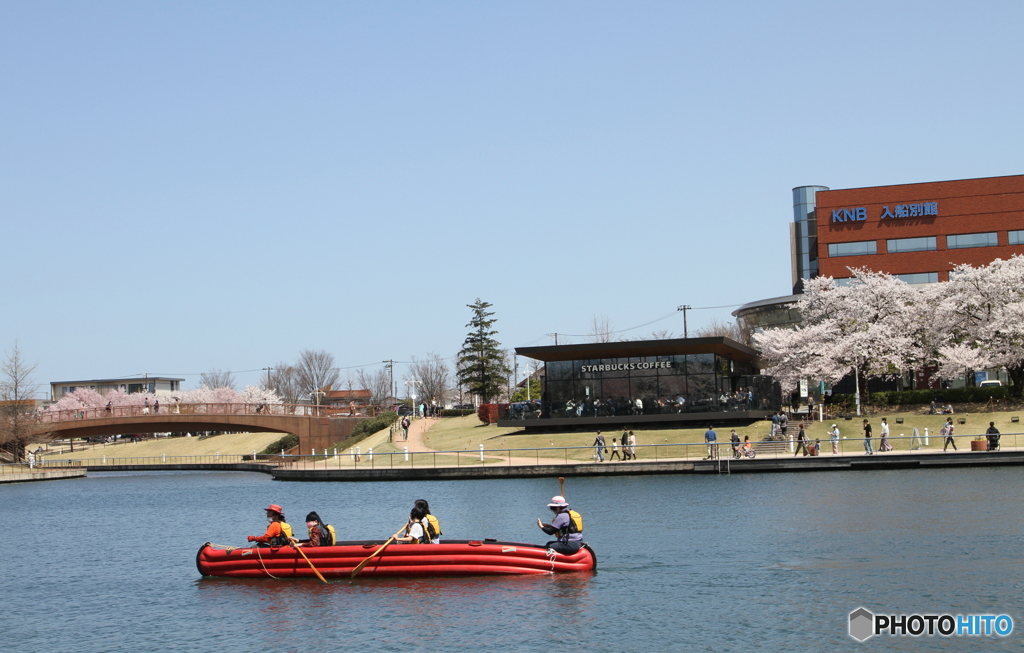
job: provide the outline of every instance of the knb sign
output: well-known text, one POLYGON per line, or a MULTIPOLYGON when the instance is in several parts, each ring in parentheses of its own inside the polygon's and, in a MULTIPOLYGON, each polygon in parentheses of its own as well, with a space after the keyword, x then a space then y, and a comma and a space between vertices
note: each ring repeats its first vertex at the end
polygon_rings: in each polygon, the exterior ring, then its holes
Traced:
MULTIPOLYGON (((938 216, 938 202, 924 202, 922 203, 896 205, 892 208, 884 206, 879 214, 879 220, 932 216, 938 216)), ((833 209, 831 213, 831 223, 839 223, 866 221, 869 217, 866 207, 833 209)))

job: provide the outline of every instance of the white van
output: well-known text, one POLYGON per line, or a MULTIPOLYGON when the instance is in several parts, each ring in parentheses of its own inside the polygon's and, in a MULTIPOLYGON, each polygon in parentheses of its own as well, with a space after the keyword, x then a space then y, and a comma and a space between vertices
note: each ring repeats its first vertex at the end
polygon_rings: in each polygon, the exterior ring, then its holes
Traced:
POLYGON ((999 380, 988 380, 982 381, 979 385, 979 387, 998 387, 1002 386, 1002 382, 999 380))

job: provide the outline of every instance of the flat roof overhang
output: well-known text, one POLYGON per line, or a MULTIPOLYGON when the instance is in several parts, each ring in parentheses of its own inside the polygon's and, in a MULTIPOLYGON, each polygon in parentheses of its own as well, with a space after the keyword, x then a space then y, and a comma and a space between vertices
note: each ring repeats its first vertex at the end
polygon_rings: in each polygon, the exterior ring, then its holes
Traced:
POLYGON ((759 367, 759 355, 758 351, 726 337, 695 338, 613 342, 533 347, 519 347, 515 349, 516 354, 544 362, 593 359, 714 353, 734 360, 747 361, 759 367))

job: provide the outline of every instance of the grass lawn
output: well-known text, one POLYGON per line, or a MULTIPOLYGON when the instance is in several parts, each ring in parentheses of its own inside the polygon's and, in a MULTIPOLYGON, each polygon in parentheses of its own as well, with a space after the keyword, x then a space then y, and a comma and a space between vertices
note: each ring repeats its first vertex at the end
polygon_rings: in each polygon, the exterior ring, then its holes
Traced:
MULTIPOLYGON (((104 456, 113 457, 187 456, 219 454, 225 455, 240 454, 251 454, 253 450, 260 451, 285 435, 281 433, 232 433, 214 436, 205 439, 180 437, 149 439, 132 444, 127 438, 123 438, 116 444, 89 444, 86 448, 76 441, 74 453, 70 452, 67 444, 50 443, 49 450, 44 453, 45 458, 50 460, 99 458, 104 456), (63 449, 63 453, 57 453, 57 449, 63 449)), ((34 449, 36 445, 29 447, 34 449)))
MULTIPOLYGON (((440 452, 468 452, 462 455, 418 453, 414 458, 415 465, 427 464, 426 455, 439 464, 479 464, 478 448, 483 443, 488 463, 498 462, 497 456, 511 456, 522 459, 545 459, 587 461, 592 460, 595 431, 527 433, 520 428, 502 428, 482 424, 475 415, 438 420, 425 435, 425 446, 440 452)), ((239 433, 221 435, 201 440, 197 438, 163 438, 123 444, 76 446, 73 454, 63 445, 64 453, 56 454, 57 445, 51 444, 46 456, 50 459, 78 459, 108 457, 182 456, 216 454, 249 454, 254 450, 261 451, 283 435, 278 433, 239 433)), ((703 447, 673 447, 668 444, 702 444, 707 424, 688 428, 632 429, 639 445, 659 445, 656 455, 652 447, 637 449, 639 459, 660 458, 703 457, 703 447)), ((984 433, 990 421, 1001 431, 1003 447, 1024 446, 1024 426, 1010 421, 1018 412, 1000 412, 953 415, 957 447, 968 450, 973 435, 984 433), (959 419, 966 419, 966 424, 959 424, 959 419)), ((928 450, 941 449, 942 441, 939 431, 948 416, 904 412, 886 415, 890 425, 891 442, 895 450, 910 450, 910 438, 916 426, 922 439, 926 427, 929 431, 928 450), (903 418, 904 424, 896 424, 896 418, 903 418), (901 433, 909 438, 900 440, 901 433)), ((376 454, 403 453, 404 443, 388 443, 389 430, 385 429, 364 440, 358 445, 364 457, 371 447, 376 454)), ((805 429, 809 440, 820 439, 823 453, 830 452, 828 431, 832 422, 810 422, 805 429)), ((761 421, 735 428, 740 438, 749 435, 752 442, 761 441, 770 431, 770 422, 761 421)), ((842 437, 852 440, 861 439, 861 418, 837 421, 842 437)), ((720 444, 727 445, 732 427, 713 423, 720 444)), ((870 416, 876 451, 880 432, 880 415, 870 416)), ((842 449, 845 454, 863 451, 861 442, 845 442, 842 449)), ((616 429, 604 432, 610 455, 612 438, 621 438, 622 430, 616 429)), ((373 462, 385 466, 392 464, 386 456, 380 456, 373 462)), ((407 465, 403 457, 394 459, 394 466, 407 465)), ((791 422, 789 432, 795 436, 798 423, 791 422)))

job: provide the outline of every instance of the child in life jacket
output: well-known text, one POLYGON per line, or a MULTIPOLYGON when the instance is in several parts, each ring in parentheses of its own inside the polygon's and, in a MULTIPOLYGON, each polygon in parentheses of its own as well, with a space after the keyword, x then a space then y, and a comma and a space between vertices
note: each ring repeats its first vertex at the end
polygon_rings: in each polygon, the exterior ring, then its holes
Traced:
POLYGON ((423 509, 417 506, 412 509, 410 513, 410 520, 408 524, 405 528, 407 534, 404 536, 399 535, 400 531, 393 536, 395 541, 400 543, 419 544, 429 544, 430 541, 426 535, 423 525, 423 521, 425 521, 426 513, 423 509))
MULTIPOLYGON (((438 519, 431 513, 429 505, 425 499, 420 499, 415 502, 414 507, 421 508, 426 515, 422 521, 425 533, 428 537, 429 543, 436 544, 440 543, 439 538, 442 534, 438 519)), ((409 535, 407 527, 406 534, 409 535)))
POLYGON ((272 504, 265 509, 269 524, 265 534, 260 536, 255 536, 251 535, 247 538, 249 542, 255 542, 273 547, 285 546, 291 544, 292 534, 291 526, 286 523, 282 508, 276 504, 272 504))

